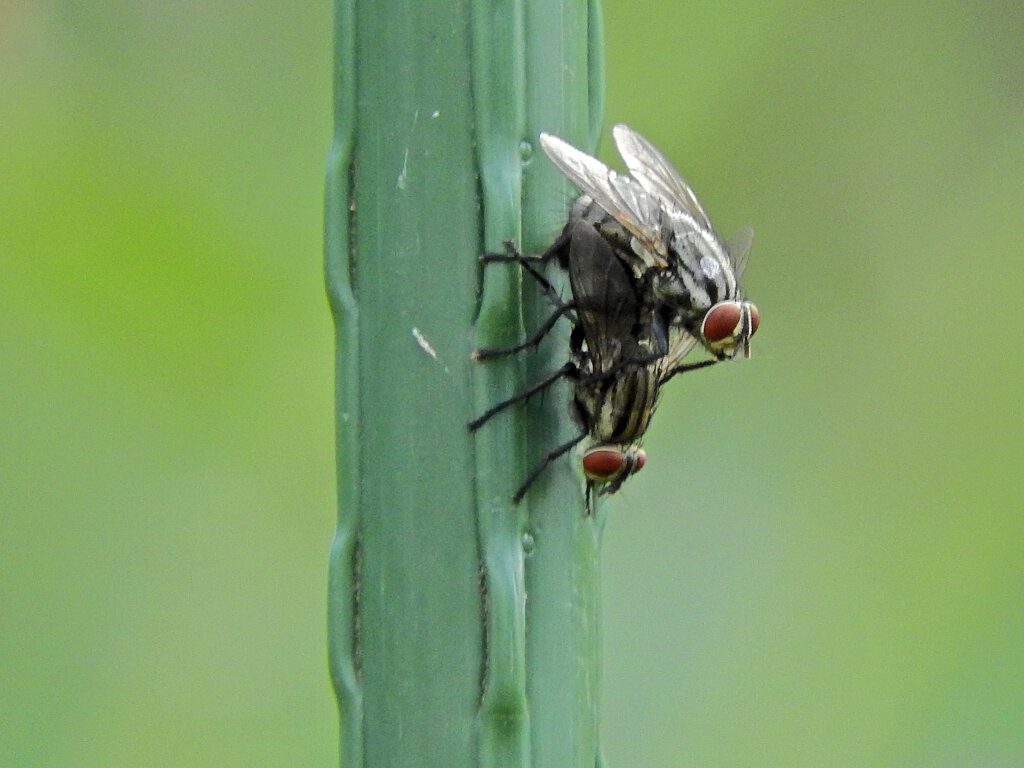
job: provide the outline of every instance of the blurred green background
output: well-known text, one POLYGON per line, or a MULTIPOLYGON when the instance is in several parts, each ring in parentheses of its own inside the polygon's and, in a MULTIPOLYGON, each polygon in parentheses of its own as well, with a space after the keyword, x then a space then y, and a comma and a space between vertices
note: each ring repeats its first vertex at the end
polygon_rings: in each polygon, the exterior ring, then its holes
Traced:
MULTIPOLYGON (((753 358, 672 382, 647 440, 649 466, 612 501, 604 548, 604 741, 608 766, 1024 766, 1024 517, 1022 507, 1021 223, 1024 218, 1024 10, 1019 3, 606 2, 608 123, 628 120, 678 163, 723 232, 751 223, 758 234, 745 285, 763 314, 753 358)), ((337 761, 334 705, 326 674, 324 617, 327 550, 333 529, 332 332, 321 277, 321 189, 330 131, 330 4, 0 2, 0 766, 328 766, 337 761)))

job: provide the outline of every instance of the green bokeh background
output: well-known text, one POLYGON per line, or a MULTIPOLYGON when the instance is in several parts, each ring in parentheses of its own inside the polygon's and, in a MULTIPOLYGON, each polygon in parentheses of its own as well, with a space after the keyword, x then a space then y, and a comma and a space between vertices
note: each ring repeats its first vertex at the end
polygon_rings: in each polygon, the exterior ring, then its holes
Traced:
MULTIPOLYGON (((608 121, 630 121, 678 162, 723 232, 751 223, 758 234, 745 285, 763 316, 753 358, 672 382, 648 438, 649 466, 613 500, 604 547, 605 642, 604 741, 609 767, 644 766, 1024 766, 1024 516, 1022 512, 1022 220, 1024 216, 1024 9, 1017 3, 633 2, 606 0, 608 121)), ((324 616, 327 550, 333 528, 332 332, 321 277, 321 181, 330 132, 330 11, 328 4, 0 2, 0 766, 328 766, 337 760, 334 705, 326 674, 324 616)))

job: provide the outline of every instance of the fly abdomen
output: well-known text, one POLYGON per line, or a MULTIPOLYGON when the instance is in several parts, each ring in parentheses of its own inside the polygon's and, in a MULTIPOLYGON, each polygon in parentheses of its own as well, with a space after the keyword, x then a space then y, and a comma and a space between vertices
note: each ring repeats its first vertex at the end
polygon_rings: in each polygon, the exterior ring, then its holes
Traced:
POLYGON ((647 429, 656 404, 658 393, 657 371, 653 365, 633 365, 604 380, 582 381, 577 385, 576 397, 589 422, 589 432, 591 439, 599 443, 631 443, 639 440, 647 429))

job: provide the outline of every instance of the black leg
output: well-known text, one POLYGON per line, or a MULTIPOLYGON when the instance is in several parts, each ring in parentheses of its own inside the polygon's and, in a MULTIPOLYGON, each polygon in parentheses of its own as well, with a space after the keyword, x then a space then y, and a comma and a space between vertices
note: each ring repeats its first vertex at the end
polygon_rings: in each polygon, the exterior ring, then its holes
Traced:
POLYGON ((560 303, 560 297, 556 289, 538 270, 535 265, 547 263, 550 259, 556 255, 563 239, 559 238, 554 245, 542 254, 536 255, 528 255, 520 253, 512 240, 504 241, 506 252, 502 253, 486 252, 479 257, 483 263, 507 263, 511 262, 519 264, 522 269, 530 274, 543 290, 556 304, 560 303))
POLYGON ((666 376, 659 381, 659 386, 678 374, 710 366, 720 361, 716 359, 710 359, 689 364, 678 366, 675 368, 666 376))
POLYGON ((533 395, 549 386, 559 379, 574 373, 576 369, 572 363, 567 363, 540 381, 522 392, 493 406, 468 424, 470 431, 474 431, 495 415, 511 405, 524 401, 533 395))
POLYGON ((517 345, 511 347, 498 349, 476 349, 472 354, 472 359, 478 361, 511 355, 526 349, 531 349, 537 346, 560 318, 574 309, 572 303, 560 305, 555 311, 539 328, 529 339, 517 345))
POLYGON ((558 446, 550 451, 540 463, 532 470, 530 474, 513 496, 513 503, 519 503, 525 495, 530 487, 540 475, 547 467, 551 463, 567 452, 580 442, 586 437, 587 433, 585 430, 577 436, 563 444, 558 446))

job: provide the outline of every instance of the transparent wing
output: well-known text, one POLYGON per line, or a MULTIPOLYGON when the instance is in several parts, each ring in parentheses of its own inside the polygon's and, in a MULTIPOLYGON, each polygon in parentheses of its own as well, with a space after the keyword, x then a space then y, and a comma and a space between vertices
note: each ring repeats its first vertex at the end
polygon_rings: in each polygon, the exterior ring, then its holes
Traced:
POLYGON ((659 382, 671 376, 681 362, 690 352, 697 345, 698 341, 695 337, 681 329, 674 329, 671 340, 668 354, 657 361, 659 382))
POLYGON ((628 176, 619 174, 599 161, 552 134, 541 133, 539 139, 542 148, 553 164, 583 193, 591 197, 596 203, 653 251, 662 256, 667 255, 667 243, 662 225, 662 206, 659 198, 645 189, 640 183, 628 176))
POLYGON ((698 224, 709 232, 713 232, 711 222, 690 186, 662 152, 641 135, 627 125, 620 123, 613 127, 612 132, 618 150, 631 174, 644 189, 668 205, 679 209, 693 218, 698 224))
POLYGON ((751 227, 743 227, 731 236, 725 245, 734 269, 735 276, 737 280, 741 278, 747 264, 753 241, 754 232, 751 227))

